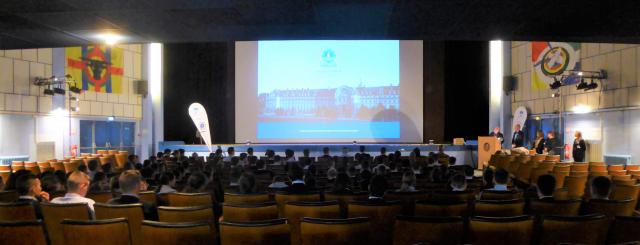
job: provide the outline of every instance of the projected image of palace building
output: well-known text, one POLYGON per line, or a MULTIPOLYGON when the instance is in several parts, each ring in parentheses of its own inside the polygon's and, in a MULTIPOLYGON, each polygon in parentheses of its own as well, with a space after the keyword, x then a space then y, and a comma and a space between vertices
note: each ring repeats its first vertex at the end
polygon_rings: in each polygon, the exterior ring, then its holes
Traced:
POLYGON ((396 120, 399 107, 399 86, 359 87, 354 88, 346 86, 337 88, 325 89, 305 89, 283 90, 275 90, 269 93, 265 93, 259 94, 259 100, 262 109, 261 114, 261 118, 319 118, 353 120, 368 120, 372 119, 382 121, 396 120), (383 117, 375 116, 384 114, 383 117))

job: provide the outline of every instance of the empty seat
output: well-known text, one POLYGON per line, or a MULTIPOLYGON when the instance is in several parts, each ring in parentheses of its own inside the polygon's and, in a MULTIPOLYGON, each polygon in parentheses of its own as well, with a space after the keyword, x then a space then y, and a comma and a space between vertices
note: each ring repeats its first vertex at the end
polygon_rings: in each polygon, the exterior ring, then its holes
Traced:
POLYGON ((621 200, 634 199, 634 203, 633 206, 636 207, 638 202, 638 198, 640 195, 640 185, 635 184, 637 185, 615 185, 609 197, 609 199, 614 200, 621 200))
POLYGON ((581 164, 575 163, 571 165, 570 166, 570 171, 573 172, 582 172, 589 171, 589 164, 581 164))
POLYGON ((142 244, 149 245, 160 245, 183 244, 211 244, 217 239, 215 229, 211 227, 211 223, 206 221, 194 222, 171 223, 150 221, 143 221, 141 230, 142 236, 142 244))
POLYGON ((402 192, 398 192, 390 191, 385 194, 385 200, 398 200, 402 202, 403 207, 402 214, 407 215, 413 215, 415 207, 415 202, 418 200, 424 200, 429 197, 428 193, 424 191, 402 192))
POLYGON ((266 202, 264 203, 246 203, 242 204, 228 203, 223 203, 223 219, 226 221, 238 221, 242 222, 275 219, 279 217, 277 204, 274 202, 266 202))
MULTIPOLYGON (((63 219, 84 220, 89 220, 90 218, 89 210, 87 204, 82 203, 76 204, 63 204, 41 203, 40 205, 43 217, 46 227, 46 231, 61 231, 62 229, 60 223, 63 219)), ((49 232, 48 235, 52 245, 61 245, 65 244, 64 237, 61 232, 49 232)))
POLYGON ((431 217, 409 216, 397 216, 394 229, 394 245, 406 245, 422 243, 429 244, 463 244, 464 225, 464 221, 462 217, 457 217, 453 216, 449 217, 431 217))
POLYGON ((220 222, 220 238, 222 245, 232 245, 236 244, 253 245, 275 245, 290 244, 290 227, 286 219, 274 219, 272 220, 267 220, 251 222, 236 222, 224 221, 220 222))
POLYGON ((530 204, 530 211, 531 215, 550 215, 573 216, 578 215, 580 210, 581 200, 555 200, 551 201, 539 200, 532 200, 530 204))
MULTIPOLYGON (((155 191, 143 191, 138 194, 140 201, 144 202, 145 203, 151 203, 155 204, 157 203, 157 199, 155 191)), ((193 206, 197 205, 198 204, 193 204, 193 206)))
POLYGON ((529 244, 531 243, 534 226, 534 221, 532 217, 528 216, 516 216, 512 217, 475 217, 471 219, 469 223, 470 239, 475 244, 529 244))
POLYGON ((341 245, 364 244, 368 244, 369 240, 369 232, 370 226, 369 219, 364 217, 344 219, 326 219, 312 218, 304 217, 301 222, 301 240, 304 245, 316 245, 324 244, 341 245))
POLYGON ((625 168, 625 170, 631 171, 635 171, 640 170, 640 165, 626 165, 625 168))
POLYGON ((640 227, 640 217, 617 216, 611 225, 609 229, 607 241, 608 244, 629 244, 636 243, 640 242, 640 232, 638 232, 638 227, 640 227))
POLYGON ((513 199, 511 200, 479 200, 475 202, 474 209, 474 215, 479 216, 498 217, 502 217, 519 216, 523 214, 524 210, 524 201, 521 199, 513 199))
POLYGON ((18 193, 14 190, 8 190, 6 191, 0 191, 0 202, 16 202, 19 197, 18 193))
POLYGON ((517 190, 505 191, 487 190, 485 190, 481 192, 480 200, 507 200, 520 199, 524 196, 522 192, 517 190))
POLYGON ((96 219, 102 219, 127 218, 128 222, 128 226, 130 229, 130 233, 132 244, 136 245, 142 243, 141 238, 140 230, 141 224, 144 219, 143 208, 142 204, 133 204, 115 205, 99 203, 95 203, 94 207, 96 219))
POLYGON ((417 216, 432 216, 436 217, 461 216, 469 216, 469 210, 468 212, 469 205, 466 201, 458 200, 425 200, 416 202, 415 206, 415 210, 414 214, 417 216))
POLYGON ((589 171, 592 172, 607 172, 607 166, 605 165, 592 165, 589 167, 589 171))
POLYGON ((270 201, 270 197, 269 197, 268 193, 247 194, 225 193, 224 196, 224 202, 227 203, 262 203, 270 201))
POLYGON ((393 233, 393 226, 395 222, 395 218, 402 210, 401 202, 396 201, 372 204, 366 201, 355 201, 349 203, 348 212, 349 217, 369 217, 371 222, 370 239, 370 244, 391 244, 393 239, 392 235, 393 233))
POLYGON ((542 221, 542 228, 540 236, 540 244, 558 244, 562 243, 571 244, 604 244, 607 232, 607 227, 608 221, 604 215, 589 215, 585 216, 543 216, 542 221))
POLYGON ((617 200, 601 200, 591 199, 586 204, 586 209, 588 213, 596 213, 603 214, 610 217, 621 216, 631 216, 635 208, 635 199, 617 200))
POLYGON ((20 221, 6 221, 2 220, 0 223, 0 244, 20 244, 43 245, 47 245, 45 233, 43 227, 42 220, 20 221))
POLYGON ((86 197, 93 200, 97 203, 107 203, 111 198, 112 200, 113 196, 112 192, 108 191, 105 191, 101 192, 93 192, 87 193, 86 197))
POLYGON ((95 220, 78 220, 64 219, 61 223, 61 232, 64 238, 65 244, 72 245, 101 244, 132 244, 129 232, 129 226, 126 218, 115 218, 117 219, 95 220))
POLYGON ((314 193, 296 194, 292 194, 282 193, 280 192, 275 194, 275 200, 278 206, 278 209, 280 217, 284 217, 284 213, 285 203, 291 201, 304 201, 309 202, 320 201, 320 197, 319 193, 314 193))
POLYGON ((340 209, 338 201, 319 202, 287 202, 285 205, 285 218, 287 218, 291 227, 291 244, 301 244, 300 231, 300 222, 303 217, 317 218, 334 219, 340 218, 340 209))
POLYGON ((618 171, 625 170, 624 165, 608 165, 607 168, 608 171, 618 171))
POLYGON ((569 198, 574 199, 581 199, 584 195, 588 177, 586 176, 567 176, 564 180, 564 187, 567 189, 569 198))
POLYGON ((19 203, 0 203, 0 221, 19 221, 36 220, 37 218, 34 206, 30 203, 23 202, 19 203))
POLYGON ((325 193, 324 194, 324 200, 326 201, 330 201, 334 200, 338 201, 341 209, 341 217, 346 218, 348 214, 348 203, 352 201, 367 200, 369 194, 365 192, 349 194, 340 194, 329 192, 325 193))
POLYGON ((203 206, 212 205, 212 201, 211 197, 209 193, 168 193, 167 197, 169 202, 169 206, 203 206))
POLYGON ((158 213, 159 221, 164 222, 186 222, 207 221, 212 220, 214 217, 212 206, 203 206, 181 207, 173 207, 160 206, 158 209, 158 213))

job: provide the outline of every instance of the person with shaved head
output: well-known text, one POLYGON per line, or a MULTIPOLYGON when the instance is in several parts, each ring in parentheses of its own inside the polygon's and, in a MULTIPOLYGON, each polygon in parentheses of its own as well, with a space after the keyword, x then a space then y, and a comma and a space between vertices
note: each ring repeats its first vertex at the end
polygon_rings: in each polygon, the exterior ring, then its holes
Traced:
POLYGON ((89 189, 90 185, 90 177, 86 173, 79 171, 74 171, 68 176, 66 184, 67 188, 66 194, 62 197, 58 197, 53 199, 51 203, 61 204, 78 203, 86 203, 88 206, 92 217, 94 217, 94 206, 95 201, 91 199, 85 197, 89 189))

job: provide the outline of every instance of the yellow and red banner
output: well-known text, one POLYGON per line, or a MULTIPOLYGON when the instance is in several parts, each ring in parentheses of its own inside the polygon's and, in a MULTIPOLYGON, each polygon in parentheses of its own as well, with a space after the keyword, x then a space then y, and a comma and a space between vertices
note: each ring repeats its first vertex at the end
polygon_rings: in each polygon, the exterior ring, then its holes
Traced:
MULTIPOLYGON (((554 77, 560 77, 563 73, 566 75, 565 71, 580 70, 581 66, 580 57, 581 43, 553 42, 531 42, 531 48, 532 52, 531 57, 532 61, 531 84, 533 90, 545 89, 549 89, 549 84, 554 83, 554 77)), ((576 83, 579 79, 572 75, 568 75, 563 82, 565 84, 571 84, 576 83)))
POLYGON ((71 75, 76 81, 81 83, 81 89, 91 91, 106 93, 121 93, 122 89, 123 63, 123 51, 122 49, 106 45, 96 45, 98 44, 78 47, 70 47, 65 49, 66 63, 66 73, 71 75))

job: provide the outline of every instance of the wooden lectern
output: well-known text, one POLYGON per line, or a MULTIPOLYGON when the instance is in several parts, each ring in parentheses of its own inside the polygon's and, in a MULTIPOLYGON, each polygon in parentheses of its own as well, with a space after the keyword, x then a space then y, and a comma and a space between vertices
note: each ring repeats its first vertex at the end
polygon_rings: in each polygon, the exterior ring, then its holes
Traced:
POLYGON ((482 170, 486 166, 488 166, 488 162, 493 154, 497 151, 502 149, 501 143, 499 139, 494 136, 478 136, 478 154, 477 169, 482 170))

